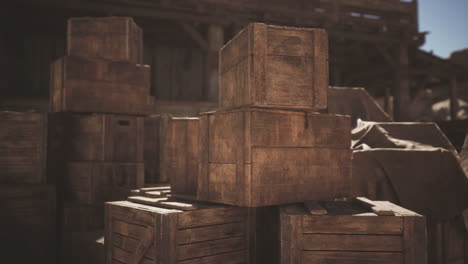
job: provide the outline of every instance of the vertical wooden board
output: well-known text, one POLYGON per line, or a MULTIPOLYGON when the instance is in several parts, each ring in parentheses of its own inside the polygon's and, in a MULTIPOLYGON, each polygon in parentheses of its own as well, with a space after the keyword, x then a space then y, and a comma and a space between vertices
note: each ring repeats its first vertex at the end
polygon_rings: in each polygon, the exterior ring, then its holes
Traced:
POLYGON ((144 118, 144 141, 141 146, 144 146, 144 154, 145 176, 145 182, 150 183, 166 182, 167 181, 160 172, 160 164, 161 155, 160 157, 161 131, 161 116, 149 116, 144 118))
POLYGON ((313 79, 314 75, 313 60, 312 58, 268 55, 265 60, 265 77, 266 81, 265 85, 264 96, 265 104, 269 105, 284 106, 303 107, 307 108, 314 105, 314 94, 313 79))
POLYGON ((197 195, 197 199, 204 200, 209 200, 209 148, 210 150, 209 143, 209 114, 204 114, 200 115, 199 128, 200 128, 199 135, 199 144, 200 160, 198 172, 198 180, 197 195))
POLYGON ((51 63, 50 68, 50 80, 49 99, 50 111, 55 112, 62 111, 63 109, 62 101, 64 96, 63 97, 64 77, 64 57, 51 63))
POLYGON ((208 152, 209 154, 209 162, 226 163, 234 163, 236 164, 243 161, 237 159, 238 157, 238 150, 243 149, 239 142, 242 142, 242 138, 244 125, 241 111, 237 111, 233 112, 228 112, 209 114, 209 140, 208 144, 209 148, 208 152))
POLYGON ((179 214, 167 214, 161 216, 161 239, 163 243, 161 246, 161 252, 160 250, 161 256, 161 263, 176 264, 178 256, 178 252, 176 242, 176 236, 177 226, 179 214))
POLYGON ((245 57, 242 61, 239 62, 231 68, 227 72, 220 74, 220 106, 223 108, 230 108, 250 104, 249 83, 249 57, 245 57))
POLYGON ((113 220, 112 213, 112 205, 108 204, 105 204, 105 240, 108 243, 104 243, 105 247, 105 252, 106 264, 112 264, 113 262, 112 250, 113 246, 111 242, 109 241, 113 241, 113 233, 112 218, 113 220))
POLYGON ((258 110, 251 112, 252 124, 251 141, 253 146, 290 147, 312 147, 335 148, 350 149, 351 139, 351 122, 349 116, 328 115, 304 112, 288 111, 262 111, 258 110))
POLYGON ((249 92, 250 96, 256 104, 264 104, 266 99, 266 68, 267 34, 267 26, 264 24, 252 24, 250 26, 249 49, 253 54, 250 58, 250 62, 249 69, 250 67, 249 82, 249 92))
POLYGON ((303 248, 302 235, 302 219, 301 215, 294 215, 288 214, 281 208, 280 217, 280 264, 301 264, 301 257, 303 248))
POLYGON ((314 31, 314 71, 313 75, 314 101, 315 107, 319 109, 323 109, 327 107, 327 106, 329 79, 328 39, 326 31, 321 29, 318 29, 314 31))
POLYGON ((186 193, 189 195, 196 196, 197 194, 198 178, 198 165, 200 160, 199 145, 199 134, 200 128, 199 123, 199 119, 192 119, 187 122, 187 158, 186 162, 187 166, 186 170, 187 180, 187 189, 186 193))
POLYGON ((404 245, 404 263, 416 263, 420 264, 427 263, 427 249, 426 226, 426 222, 425 217, 421 216, 405 216, 403 222, 404 220, 404 233, 403 237, 404 245))
POLYGON ((302 28, 284 27, 277 26, 273 26, 269 25, 267 32, 267 54, 270 55, 295 56, 298 57, 314 57, 314 47, 313 43, 315 30, 302 28))

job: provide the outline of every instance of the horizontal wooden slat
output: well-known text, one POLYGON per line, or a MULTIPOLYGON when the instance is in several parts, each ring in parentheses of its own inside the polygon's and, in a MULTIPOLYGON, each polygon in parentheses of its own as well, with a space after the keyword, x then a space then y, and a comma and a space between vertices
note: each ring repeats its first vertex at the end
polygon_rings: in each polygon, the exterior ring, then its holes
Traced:
MULTIPOLYGON (((113 246, 120 248, 133 253, 137 249, 139 241, 139 239, 137 239, 119 234, 118 233, 114 233, 112 237, 113 242, 113 246)), ((156 259, 156 251, 154 245, 148 249, 148 250, 145 255, 147 258, 152 259, 156 259)))
POLYGON ((233 222, 246 221, 247 213, 247 208, 229 207, 219 208, 212 208, 204 210, 203 209, 194 211, 186 212, 179 215, 178 222, 178 228, 185 228, 190 227, 203 226, 233 222))
POLYGON ((112 228, 114 232, 123 235, 138 239, 144 236, 144 233, 148 231, 147 230, 144 226, 133 224, 114 219, 112 223, 112 228))
POLYGON ((351 252, 329 251, 325 252, 315 251, 306 251, 302 253, 302 263, 313 264, 344 264, 342 263, 351 264, 363 264, 361 263, 370 264, 398 264, 402 263, 402 253, 369 252, 351 252))
POLYGON ((236 222, 238 223, 233 223, 202 227, 179 230, 177 233, 177 241, 178 245, 211 240, 226 238, 236 236, 240 236, 245 234, 245 222, 236 222))
POLYGON ((304 216, 303 221, 303 233, 331 234, 402 234, 403 230, 403 219, 399 217, 371 216, 354 216, 350 215, 334 216, 330 216, 304 216))
POLYGON ((403 250, 403 241, 402 236, 390 235, 340 235, 318 234, 303 234, 303 250, 334 250, 357 251, 386 251, 397 252, 403 250))
POLYGON ((181 261, 176 262, 178 263, 183 264, 221 264, 219 263, 226 264, 242 264, 247 263, 246 258, 247 253, 243 250, 239 251, 219 254, 211 256, 204 257, 193 259, 181 261))
MULTIPOLYGON (((132 255, 131 253, 117 247, 113 246, 112 249, 112 258, 113 258, 112 262, 115 263, 122 264, 120 263, 129 264, 131 263, 132 255)), ((155 264, 156 262, 147 258, 143 258, 139 263, 140 264, 155 264)))
POLYGON ((246 245, 245 237, 238 237, 216 240, 203 242, 184 245, 177 247, 177 260, 182 260, 200 257, 207 256, 234 251, 245 249, 246 245))

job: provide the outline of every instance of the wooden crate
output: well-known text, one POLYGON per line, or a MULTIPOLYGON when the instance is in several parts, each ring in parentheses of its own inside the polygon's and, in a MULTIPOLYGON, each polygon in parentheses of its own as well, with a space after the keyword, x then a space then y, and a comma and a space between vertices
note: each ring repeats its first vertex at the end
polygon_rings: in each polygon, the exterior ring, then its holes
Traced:
POLYGON ((256 106, 282 108, 323 109, 327 108, 328 72, 328 38, 325 30, 274 26, 256 23, 250 25, 242 31, 220 51, 220 94, 219 98, 220 108, 225 109, 247 105, 256 106))
POLYGON ((199 118, 191 117, 168 117, 164 119, 163 126, 161 160, 161 174, 165 178, 169 179, 172 193, 178 195, 190 196, 196 199, 198 183, 198 168, 200 159, 199 148, 199 118))
POLYGON ((55 155, 67 161, 107 161, 130 162, 143 162, 144 134, 144 117, 124 115, 102 114, 80 114, 79 113, 53 113, 49 114, 49 152, 52 159, 55 155))
POLYGON ((132 189, 144 187, 144 163, 127 163, 105 162, 69 162, 66 167, 65 176, 65 199, 69 201, 80 204, 101 204, 106 201, 118 200, 126 198, 132 189))
POLYGON ((2 263, 55 263, 56 232, 55 229, 56 225, 55 188, 51 185, 37 184, 19 185, 7 184, 5 185, 0 185, 0 208, 1 212, 0 224, 2 227, 0 238, 2 246, 2 263))
POLYGON ((280 209, 281 263, 393 263, 426 263, 426 226, 424 217, 413 212, 387 202, 377 201, 371 201, 372 207, 366 207, 350 202, 340 202, 306 203, 308 209, 302 204, 285 206, 280 209))
POLYGON ((350 146, 351 138, 350 118, 346 116, 320 114, 296 111, 270 110, 251 108, 205 113, 200 115, 200 169, 198 181, 198 199, 206 201, 242 206, 255 207, 299 202, 310 199, 329 199, 349 195, 351 180, 351 153, 350 146))
POLYGON ((65 56, 52 63, 51 68, 50 107, 52 112, 61 112, 65 111, 78 112, 114 113, 143 115, 151 113, 153 99, 150 95, 150 67, 147 65, 137 65, 125 62, 113 62, 104 60, 65 56))
POLYGON ((83 18, 72 18, 68 20, 67 39, 67 55, 71 55, 92 58, 99 58, 116 61, 124 61, 141 64, 143 52, 143 33, 140 27, 129 17, 103 17, 97 18, 85 17, 83 18))
POLYGON ((162 142, 161 133, 162 117, 159 115, 151 115, 144 118, 144 151, 145 179, 145 183, 164 183, 168 182, 168 178, 160 173, 161 155, 160 156, 162 142))
POLYGON ((233 207, 221 205, 210 205, 193 202, 191 211, 186 211, 143 205, 126 201, 106 203, 106 224, 105 231, 106 263, 165 263, 169 264, 182 263, 186 264, 199 263, 224 263, 228 264, 241 263, 247 263, 247 216, 248 212, 247 208, 233 207))
POLYGON ((0 184, 9 183, 22 184, 45 183, 46 159, 47 119, 46 115, 39 113, 18 112, 0 111, 0 120, 2 124, 0 127, 0 184))

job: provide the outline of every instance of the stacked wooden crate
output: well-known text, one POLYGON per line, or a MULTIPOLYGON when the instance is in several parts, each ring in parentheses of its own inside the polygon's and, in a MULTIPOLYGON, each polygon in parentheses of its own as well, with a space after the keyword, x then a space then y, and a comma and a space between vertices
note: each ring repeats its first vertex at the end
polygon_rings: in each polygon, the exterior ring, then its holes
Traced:
POLYGON ((47 263, 55 263, 56 234, 55 229, 55 188, 51 185, 46 184, 46 143, 47 115, 41 113, 0 111, 0 118, 0 167, 0 206, 1 214, 0 223, 2 227, 1 231, 2 251, 2 261, 6 263, 30 263, 34 262, 47 263))
MULTIPOLYGON (((270 26, 263 24, 252 24, 240 33, 220 51, 220 110, 201 114, 199 119, 170 118, 164 128, 165 140, 161 156, 172 187, 170 197, 150 197, 143 195, 129 197, 127 201, 106 203, 106 263, 280 263, 302 263, 300 257, 289 258, 284 256, 299 243, 281 235, 300 228, 302 224, 294 222, 283 225, 282 205, 313 200, 331 200, 351 196, 351 126, 350 117, 316 113, 327 107, 328 73, 328 53, 327 36, 324 30, 270 26)), ((379 225, 380 218, 368 219, 372 226, 379 225)), ((398 238, 391 237, 391 241, 399 240, 403 233, 399 228, 398 238)), ((415 243, 403 246, 411 250, 415 243)))
MULTIPOLYGON (((104 202, 126 198, 132 189, 144 187, 144 160, 143 156, 144 116, 150 113, 153 99, 150 95, 150 67, 142 64, 142 31, 131 18, 119 17, 106 18, 73 18, 68 21, 67 55, 52 63, 51 68, 51 84, 50 97, 51 113, 49 117, 49 161, 50 181, 60 186, 60 207, 62 238, 68 242, 74 238, 80 239, 79 234, 90 237, 89 233, 103 228, 104 202)), ((64 257, 82 255, 78 248, 64 248, 64 257)))

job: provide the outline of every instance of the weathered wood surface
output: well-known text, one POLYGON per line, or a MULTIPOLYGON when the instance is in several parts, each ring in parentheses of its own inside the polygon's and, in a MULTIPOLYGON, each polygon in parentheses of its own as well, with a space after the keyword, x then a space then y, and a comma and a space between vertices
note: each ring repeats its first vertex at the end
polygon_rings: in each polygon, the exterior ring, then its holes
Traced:
POLYGON ((393 211, 394 215, 378 216, 367 204, 363 206, 362 201, 340 202, 322 202, 321 205, 329 212, 325 215, 311 215, 304 205, 298 204, 280 207, 281 259, 281 263, 413 263, 427 263, 426 236, 426 226, 424 217, 408 210, 387 202, 366 200, 366 201, 375 205, 386 205, 386 209, 393 211))
POLYGON ((203 113, 200 118, 200 149, 201 159, 198 186, 198 199, 207 201, 224 203, 233 205, 254 207, 289 203, 315 199, 331 199, 348 195, 351 178, 350 171, 351 164, 350 139, 350 119, 345 116, 324 115, 304 112, 247 108, 238 110, 203 113))
POLYGON ((91 58, 97 58, 115 61, 124 61, 141 64, 143 60, 143 33, 140 27, 129 17, 103 17, 97 18, 85 17, 83 18, 72 18, 68 20, 67 37, 67 55, 77 56, 91 58))
POLYGON ((104 162, 70 162, 66 164, 65 179, 65 194, 66 200, 81 204, 98 204, 107 201, 117 200, 126 198, 132 189, 143 187, 144 183, 144 163, 126 163, 104 162))
POLYGON ((323 109, 327 107, 328 74, 328 40, 326 32, 321 29, 310 29, 274 26, 262 24, 251 24, 220 50, 220 93, 219 98, 220 108, 224 109, 249 105, 256 106, 280 108, 323 109))
POLYGON ((68 234, 72 232, 87 232, 95 230, 99 230, 104 228, 104 204, 102 203, 94 205, 79 204, 72 202, 65 202, 61 204, 60 215, 60 229, 63 234, 68 234))
POLYGON ((125 62, 118 62, 70 56, 66 56, 57 60, 51 64, 50 107, 51 112, 71 111, 76 112, 116 113, 127 114, 143 115, 151 113, 153 99, 150 95, 150 67, 147 65, 137 65, 125 62))
POLYGON ((199 151, 199 118, 168 117, 164 119, 163 124, 162 143, 161 162, 161 172, 162 178, 169 179, 172 193, 196 197, 197 193, 198 179, 198 169, 200 156, 199 151))
POLYGON ((0 225, 2 226, 0 238, 2 247, 2 263, 54 263, 56 250, 56 198, 55 187, 51 185, 39 184, 29 184, 25 185, 11 184, 4 184, 0 186, 0 211, 1 209, 0 225))
POLYGON ((217 205, 212 205, 193 203, 198 209, 191 211, 174 210, 123 201, 121 202, 111 202, 106 204, 106 229, 105 233, 106 249, 106 263, 188 263, 247 263, 247 251, 246 247, 247 231, 247 209, 217 205))
POLYGON ((145 174, 145 183, 159 183, 168 182, 168 178, 161 174, 161 147, 162 143, 161 132, 162 119, 160 115, 152 115, 144 118, 144 152, 145 174))
POLYGON ((65 156, 66 160, 71 161, 100 161, 123 162, 143 162, 144 146, 144 118, 135 116, 123 115, 101 114, 52 113, 49 116, 49 138, 50 146, 49 151, 52 156, 59 152, 61 157, 65 156))
POLYGON ((0 111, 0 121, 2 124, 0 127, 0 183, 24 184, 43 183, 46 181, 46 156, 47 134, 47 116, 40 113, 16 112, 0 111))

